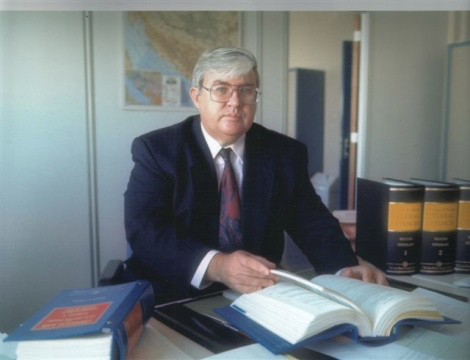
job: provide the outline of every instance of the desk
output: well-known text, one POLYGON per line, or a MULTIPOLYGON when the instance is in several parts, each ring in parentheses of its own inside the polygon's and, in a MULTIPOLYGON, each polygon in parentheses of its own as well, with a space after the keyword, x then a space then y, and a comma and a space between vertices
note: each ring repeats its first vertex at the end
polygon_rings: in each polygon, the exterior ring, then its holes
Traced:
POLYGON ((397 286, 400 282, 405 284, 406 289, 406 285, 414 287, 420 287, 448 295, 453 295, 458 299, 462 301, 470 302, 470 287, 460 287, 454 284, 458 281, 469 278, 470 274, 451 273, 453 274, 441 275, 427 275, 417 274, 409 276, 388 276, 389 280, 397 282, 397 286))
MULTIPOLYGON (((351 354, 355 354, 355 358, 387 358, 387 354, 393 354, 406 348, 406 356, 412 359, 421 356, 429 358, 435 347, 441 348, 445 345, 449 346, 450 336, 436 333, 436 337, 431 340, 427 339, 425 335, 426 329, 418 328, 409 329, 406 337, 394 343, 379 347, 368 347, 364 345, 355 343, 346 339, 338 339, 323 341, 310 347, 311 350, 340 358, 351 358, 351 354)), ((156 319, 151 319, 148 323, 145 331, 139 343, 130 358, 134 360, 161 359, 171 358, 176 359, 203 359, 214 354, 211 351, 171 328, 156 319)), ((468 303, 458 302, 464 310, 468 308, 468 304, 470 297, 470 289, 457 288, 453 285, 454 281, 470 275, 451 274, 438 276, 437 280, 433 277, 428 278, 421 276, 394 276, 390 278, 413 285, 419 285, 466 297, 468 303)), ((210 311, 218 301, 228 301, 223 299, 214 297, 188 304, 189 307, 197 311, 210 311)), ((306 358, 317 359, 326 359, 325 355, 312 353, 306 358)), ((470 321, 464 321, 469 327, 470 321)))
MULTIPOLYGON (((154 318, 151 318, 147 323, 143 334, 136 347, 130 355, 129 360, 173 359, 184 360, 196 360, 203 359, 216 355, 211 351, 171 328, 154 318)), ((333 358, 311 349, 298 349, 293 352, 294 357, 285 357, 281 355, 276 356, 261 346, 250 341, 246 346, 255 346, 258 348, 249 350, 249 358, 258 360, 265 359, 291 359, 328 360, 333 358)), ((227 357, 222 354, 220 356, 225 359, 247 359, 246 356, 227 357)))
POLYGON ((143 334, 136 347, 131 353, 130 360, 168 359, 178 359, 185 360, 202 359, 212 355, 212 352, 186 337, 177 332, 156 319, 152 318, 147 323, 143 334))

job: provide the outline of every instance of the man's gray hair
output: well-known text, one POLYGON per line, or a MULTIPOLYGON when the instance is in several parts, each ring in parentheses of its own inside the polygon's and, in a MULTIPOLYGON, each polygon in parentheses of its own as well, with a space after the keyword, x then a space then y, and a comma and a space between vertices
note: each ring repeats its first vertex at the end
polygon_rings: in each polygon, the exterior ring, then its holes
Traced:
POLYGON ((200 89, 203 84, 205 72, 213 70, 216 71, 230 78, 237 78, 246 75, 252 71, 254 71, 256 75, 256 85, 258 88, 260 82, 256 59, 250 51, 242 48, 216 48, 203 53, 196 64, 193 73, 193 86, 197 87, 200 89))

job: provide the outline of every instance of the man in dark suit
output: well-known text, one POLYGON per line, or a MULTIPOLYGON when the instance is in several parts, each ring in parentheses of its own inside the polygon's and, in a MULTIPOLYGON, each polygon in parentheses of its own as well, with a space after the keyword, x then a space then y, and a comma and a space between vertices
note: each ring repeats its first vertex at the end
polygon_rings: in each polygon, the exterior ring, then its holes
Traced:
POLYGON ((132 146, 134 165, 125 196, 125 221, 127 237, 133 253, 127 262, 126 279, 147 278, 153 282, 158 302, 192 296, 214 288, 214 282, 242 292, 252 292, 271 285, 278 279, 270 271, 280 262, 284 246, 284 230, 298 244, 318 273, 336 273, 373 282, 386 283, 383 273, 369 265, 359 265, 348 240, 344 236, 337 221, 325 207, 312 187, 307 170, 307 151, 304 144, 254 123, 260 84, 256 60, 250 52, 237 48, 219 48, 202 55, 195 67, 190 95, 200 113, 175 125, 145 134, 135 139, 132 146), (228 156, 235 178, 236 220, 228 235, 221 234, 226 230, 219 227, 221 212, 221 186, 225 163, 219 151, 223 148, 231 148, 228 156), (234 236, 238 239, 227 248, 221 238, 234 236))

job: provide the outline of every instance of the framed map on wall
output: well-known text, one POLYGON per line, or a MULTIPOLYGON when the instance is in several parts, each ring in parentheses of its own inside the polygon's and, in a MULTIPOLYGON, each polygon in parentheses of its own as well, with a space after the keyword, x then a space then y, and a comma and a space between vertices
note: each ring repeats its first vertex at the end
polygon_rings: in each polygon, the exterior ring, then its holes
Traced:
POLYGON ((221 46, 240 46, 240 27, 239 12, 229 11, 225 12, 215 11, 165 11, 159 12, 143 11, 141 12, 124 12, 124 36, 124 105, 125 109, 182 110, 187 110, 193 107, 189 94, 192 83, 192 73, 194 65, 201 54, 208 49, 221 46))

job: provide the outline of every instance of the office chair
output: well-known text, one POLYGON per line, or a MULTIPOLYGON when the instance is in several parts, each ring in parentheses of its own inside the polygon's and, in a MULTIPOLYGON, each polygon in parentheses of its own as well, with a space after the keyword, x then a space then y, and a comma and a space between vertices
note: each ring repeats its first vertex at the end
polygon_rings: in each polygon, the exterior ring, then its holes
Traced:
POLYGON ((109 260, 105 268, 99 277, 98 286, 114 285, 119 283, 124 271, 124 261, 117 259, 109 260))

